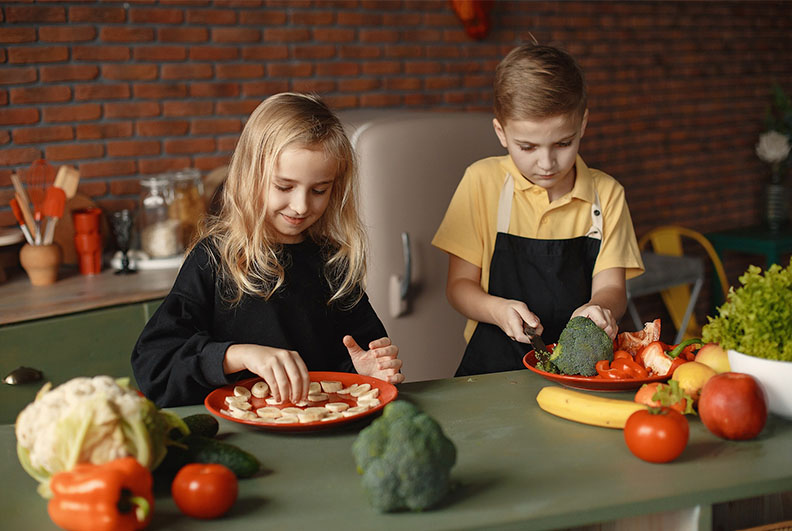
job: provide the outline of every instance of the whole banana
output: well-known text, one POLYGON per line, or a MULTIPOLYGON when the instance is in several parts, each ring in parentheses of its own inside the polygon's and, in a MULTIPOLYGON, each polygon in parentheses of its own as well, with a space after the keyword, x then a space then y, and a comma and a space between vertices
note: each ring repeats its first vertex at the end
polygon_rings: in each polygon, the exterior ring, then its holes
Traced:
POLYGON ((600 397, 559 387, 548 386, 541 389, 536 398, 540 408, 552 414, 569 420, 592 425, 619 429, 623 429, 628 417, 635 412, 647 408, 647 406, 630 401, 600 397))

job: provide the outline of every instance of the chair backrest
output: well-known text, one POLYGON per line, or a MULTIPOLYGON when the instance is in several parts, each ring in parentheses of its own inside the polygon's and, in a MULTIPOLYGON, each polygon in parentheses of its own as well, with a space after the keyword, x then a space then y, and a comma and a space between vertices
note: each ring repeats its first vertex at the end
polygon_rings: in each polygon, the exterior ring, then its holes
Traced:
MULTIPOLYGON (((692 229, 674 225, 667 225, 654 228, 642 236, 639 240, 639 249, 644 250, 647 244, 651 242, 653 251, 657 254, 680 256, 684 254, 682 237, 686 237, 695 241, 704 249, 710 259, 722 290, 724 299, 728 293, 729 285, 722 262, 714 248, 707 238, 702 234, 692 229)), ((679 327, 690 296, 689 286, 680 286, 663 292, 662 297, 675 326, 679 327)), ((688 335, 699 335, 699 327, 693 315, 688 324, 688 335)))

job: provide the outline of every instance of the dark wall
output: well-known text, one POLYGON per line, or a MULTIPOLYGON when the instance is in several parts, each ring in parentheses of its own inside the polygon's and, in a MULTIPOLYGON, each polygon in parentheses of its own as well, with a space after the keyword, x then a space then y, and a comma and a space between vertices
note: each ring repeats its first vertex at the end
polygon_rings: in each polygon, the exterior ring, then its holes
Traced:
MULTIPOLYGON (((439 110, 490 109, 492 69, 507 51, 533 34, 540 42, 560 45, 576 56, 586 71, 590 89, 590 124, 580 152, 590 165, 611 173, 624 184, 638 235, 665 222, 682 224, 703 231, 759 223, 762 187, 770 171, 753 153, 775 81, 792 93, 792 4, 788 2, 726 1, 556 2, 496 1, 489 35, 481 42, 468 37, 446 1, 182 1, 4 2, 0 16, 0 225, 14 224, 7 202, 12 195, 9 175, 39 157, 79 166, 83 179, 80 190, 110 210, 135 204, 139 177, 190 165, 207 171, 226 162, 247 114, 266 96, 286 89, 321 93, 337 109, 384 107, 439 110)), ((739 261, 728 264, 733 278, 745 264, 739 261)))

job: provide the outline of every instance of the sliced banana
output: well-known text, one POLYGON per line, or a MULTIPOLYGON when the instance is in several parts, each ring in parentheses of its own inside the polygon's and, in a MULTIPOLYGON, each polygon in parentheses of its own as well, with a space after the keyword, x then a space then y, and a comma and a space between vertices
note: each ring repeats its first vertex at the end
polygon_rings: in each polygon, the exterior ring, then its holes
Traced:
POLYGON ((247 388, 246 387, 238 385, 234 387, 234 395, 238 397, 244 398, 245 400, 249 399, 251 395, 251 391, 247 388))
POLYGON ((376 398, 378 397, 380 392, 378 388, 374 387, 376 388, 372 388, 359 396, 357 400, 365 400, 369 399, 376 398))
POLYGON ((356 398, 362 395, 367 392, 371 389, 371 385, 367 383, 362 384, 358 385, 356 389, 350 391, 351 396, 356 397, 356 398))
POLYGON ((320 393, 310 394, 308 396, 308 401, 311 402, 320 402, 328 400, 329 396, 329 395, 325 393, 319 392, 320 393))
POLYGON ((368 410, 368 408, 360 406, 355 406, 357 407, 351 407, 341 413, 345 417, 349 417, 357 415, 364 412, 368 410))
POLYGON ((269 387, 266 382, 260 381, 253 385, 250 391, 252 395, 257 398, 266 398, 269 394, 269 387))
POLYGON ((345 402, 330 402, 326 404, 325 403, 324 408, 331 412, 339 413, 349 409, 349 405, 345 402))
POLYGON ((302 410, 304 409, 297 407, 286 407, 281 409, 281 413, 284 415, 296 415, 304 411, 302 410))
POLYGON ((311 381, 309 385, 309 394, 311 394, 321 392, 322 388, 320 382, 315 382, 311 381))
POLYGON ((273 397, 269 397, 265 399, 266 404, 273 406, 279 405, 283 405, 283 401, 277 400, 273 397))
POLYGON ((232 406, 232 405, 240 409, 248 410, 252 407, 249 402, 241 397, 230 395, 226 397, 225 402, 227 405, 232 406))
POLYGON ((320 383, 322 391, 326 393, 335 393, 341 390, 343 387, 342 383, 338 381, 321 381, 320 383))
POLYGON ((327 415, 321 419, 322 422, 339 419, 339 418, 343 418, 343 417, 342 413, 332 412, 327 415))
POLYGON ((278 418, 277 418, 272 421, 273 423, 282 424, 286 424, 297 423, 299 422, 299 418, 295 415, 285 415, 278 418))
POLYGON ((282 412, 279 408, 271 406, 266 406, 268 407, 257 408, 256 413, 259 417, 271 419, 278 418, 282 416, 282 412))
POLYGON ((347 394, 352 394, 350 393, 358 388, 358 384, 353 384, 348 387, 344 388, 343 388, 337 391, 337 394, 342 394, 340 395, 347 394))
POLYGON ((378 398, 370 398, 368 399, 358 399, 357 404, 360 407, 364 407, 370 409, 379 406, 381 402, 378 398))

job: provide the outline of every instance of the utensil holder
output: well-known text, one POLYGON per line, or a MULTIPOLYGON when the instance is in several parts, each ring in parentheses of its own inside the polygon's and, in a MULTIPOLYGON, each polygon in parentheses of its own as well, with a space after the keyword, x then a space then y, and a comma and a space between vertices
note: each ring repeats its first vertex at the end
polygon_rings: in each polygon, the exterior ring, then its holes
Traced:
POLYGON ((26 272, 32 285, 37 286, 43 286, 53 284, 57 279, 59 267, 62 261, 62 253, 61 248, 57 244, 45 245, 35 245, 25 244, 20 251, 20 264, 26 272))

